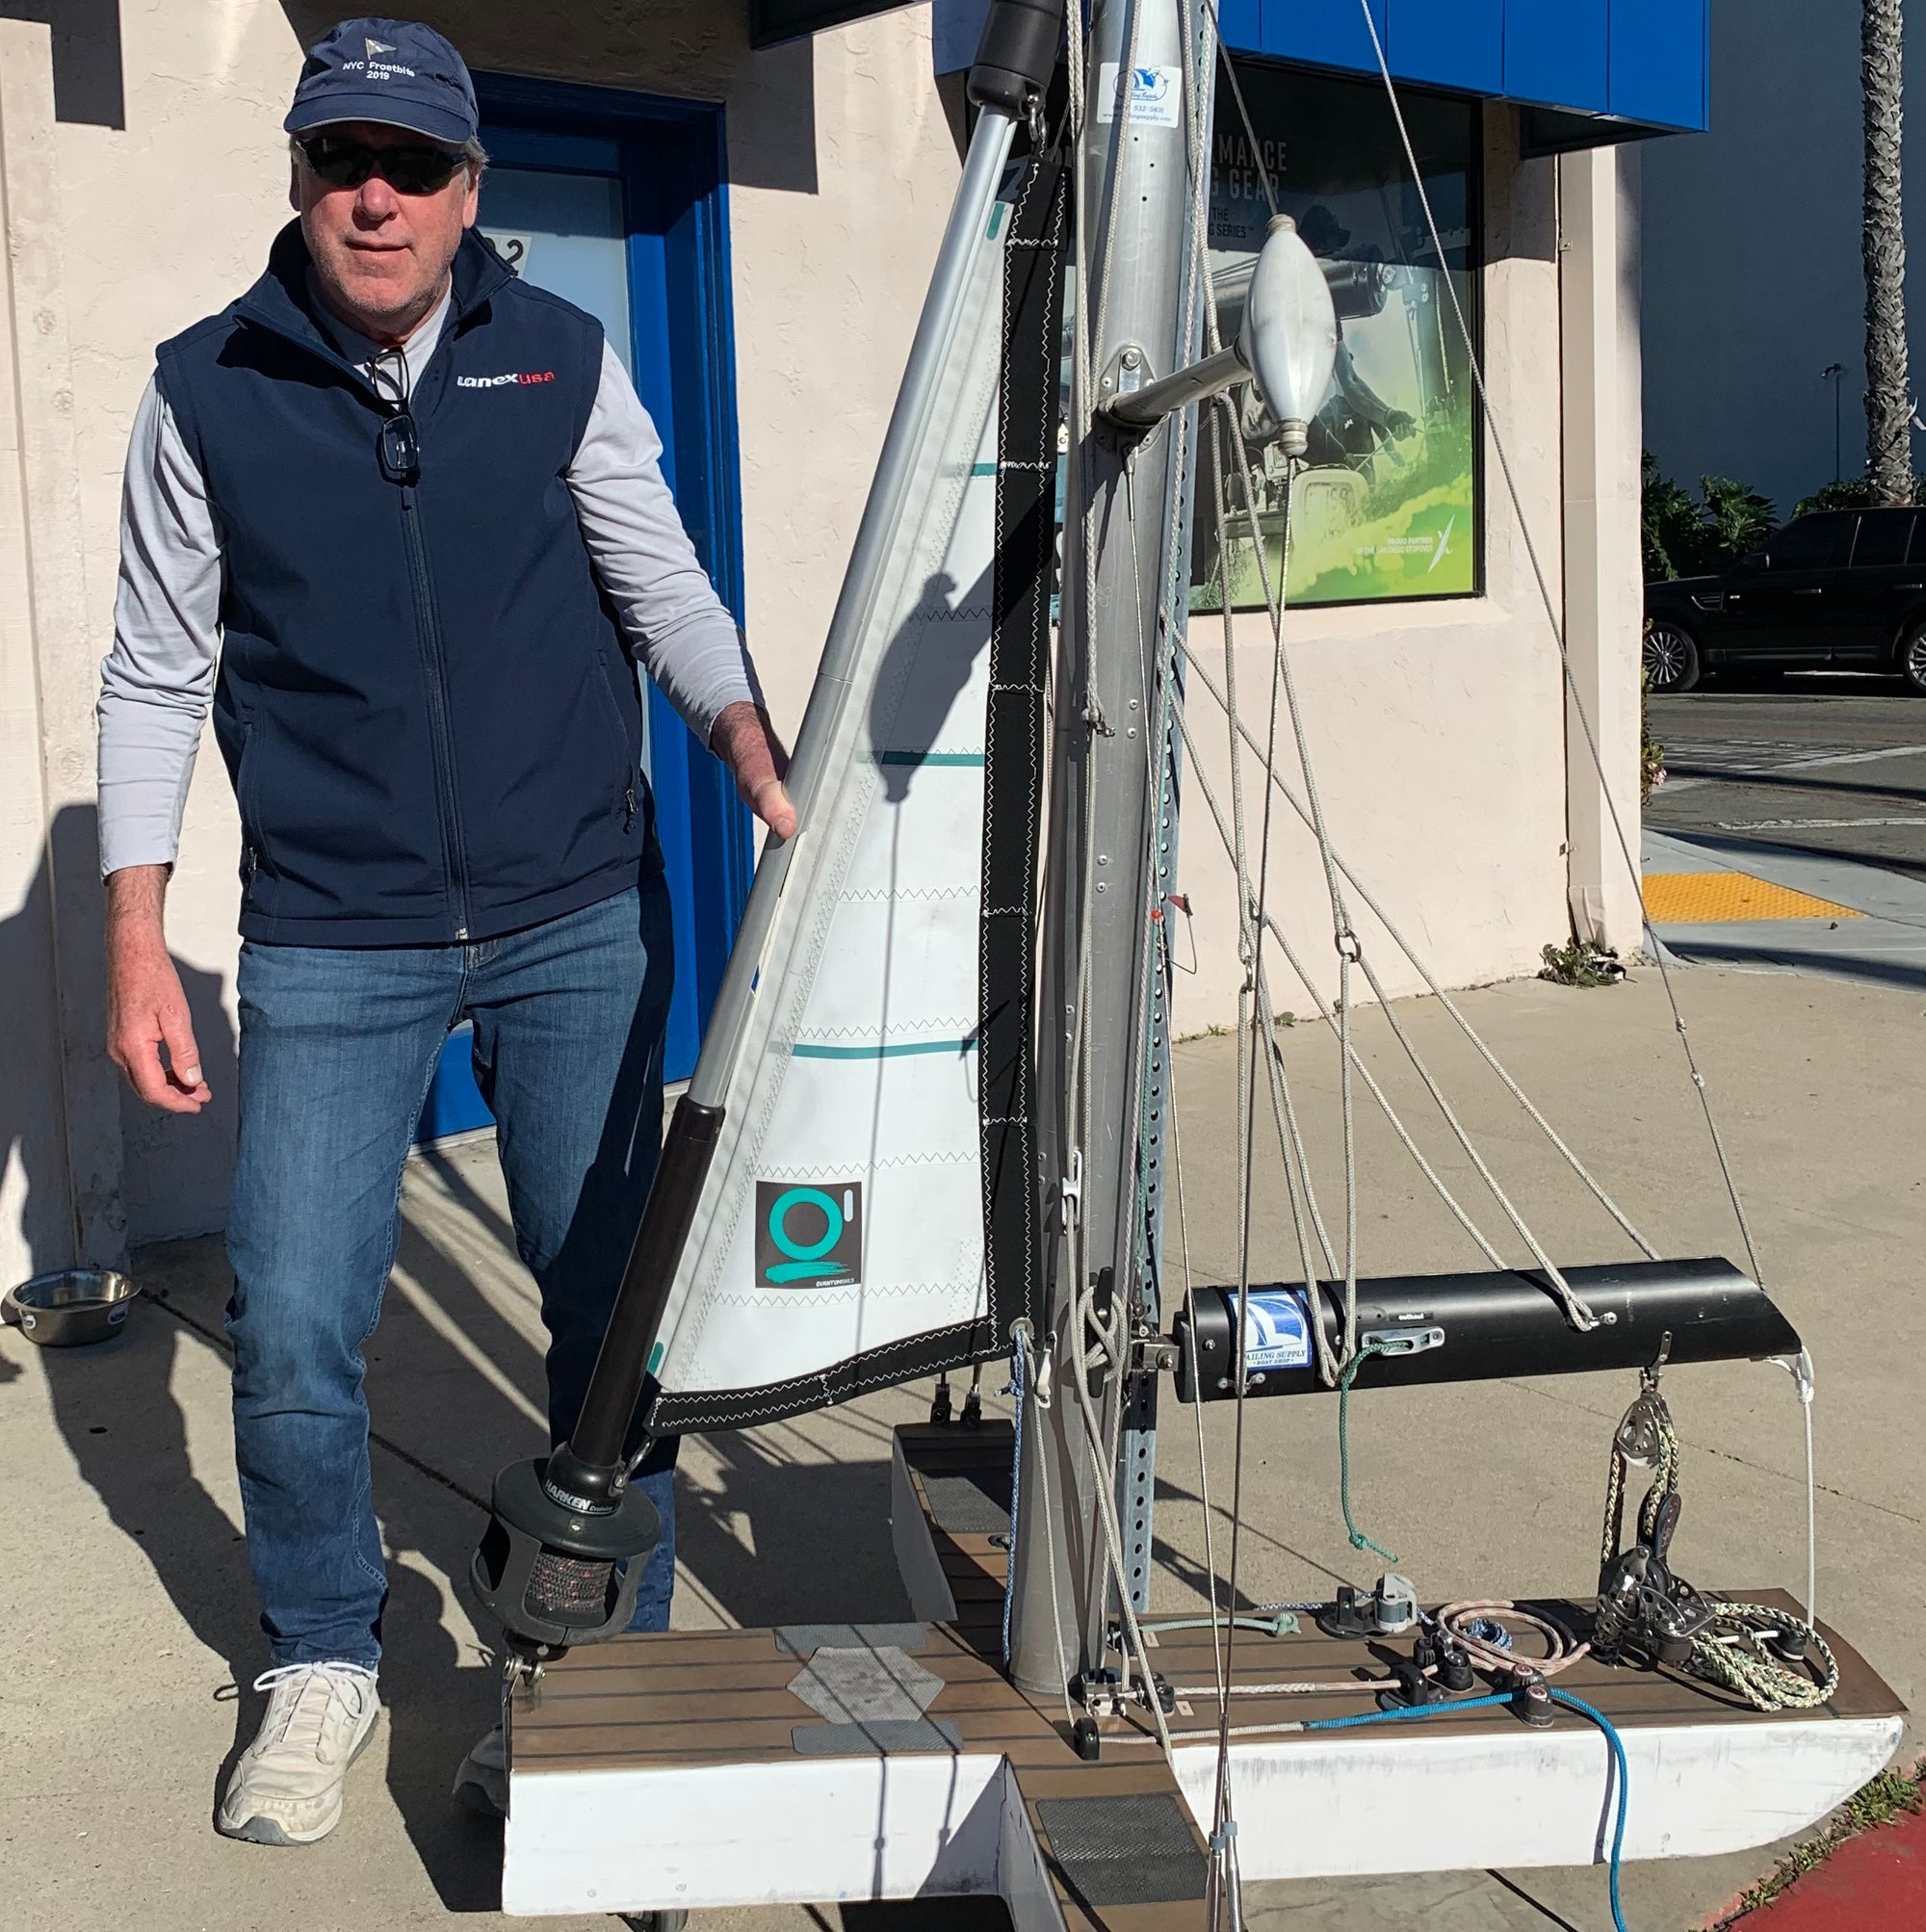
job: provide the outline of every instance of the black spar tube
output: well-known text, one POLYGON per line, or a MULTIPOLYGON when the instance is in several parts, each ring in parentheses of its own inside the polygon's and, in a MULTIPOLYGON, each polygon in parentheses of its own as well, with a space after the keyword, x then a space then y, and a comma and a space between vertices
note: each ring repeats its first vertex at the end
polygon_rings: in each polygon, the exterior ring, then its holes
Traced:
MULTIPOLYGON (((1548 1277, 1526 1270, 1379 1278, 1358 1282, 1359 1338, 1384 1336, 1404 1352, 1373 1354, 1360 1364, 1352 1385, 1358 1390, 1647 1368, 1662 1359, 1673 1364, 1798 1355, 1803 1345, 1797 1332, 1761 1288, 1724 1259, 1607 1264, 1563 1270, 1572 1290, 1603 1320, 1591 1331, 1575 1329, 1548 1277)), ((1194 1328, 1186 1309, 1175 1321, 1179 1397, 1185 1402, 1235 1397, 1235 1289, 1198 1288, 1194 1328)), ((1314 1357, 1300 1366, 1257 1366, 1248 1372, 1246 1394, 1253 1397, 1325 1393, 1314 1357)), ((1315 1297, 1326 1335, 1335 1343, 1341 1327, 1342 1284, 1324 1283, 1315 1297)), ((1266 1308, 1265 1297, 1289 1295, 1292 1304, 1268 1303, 1286 1316, 1305 1306, 1301 1285, 1270 1284, 1250 1290, 1254 1308, 1266 1308)))

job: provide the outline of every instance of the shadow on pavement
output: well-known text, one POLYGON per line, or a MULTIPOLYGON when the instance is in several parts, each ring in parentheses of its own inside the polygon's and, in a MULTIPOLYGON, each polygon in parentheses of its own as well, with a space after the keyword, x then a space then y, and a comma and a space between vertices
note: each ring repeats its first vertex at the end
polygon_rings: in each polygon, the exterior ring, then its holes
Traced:
MULTIPOLYGON (((415 1292, 388 1292, 380 1325, 368 1345, 376 1496, 389 1554, 382 1677, 389 1792, 443 1909, 456 1913, 499 1911, 500 1831, 455 1805, 450 1786, 462 1754, 495 1719, 498 1679, 485 1650, 449 1618, 439 1578, 449 1578, 462 1613, 471 1612, 465 1580, 494 1468, 546 1448, 542 1355, 483 1292, 464 1260, 406 1222, 396 1265, 415 1292)), ((123 1337, 95 1350, 44 1352, 56 1419, 82 1474, 119 1528, 141 1550, 194 1637, 225 1660, 239 1690, 234 1742, 207 1787, 210 1815, 234 1758, 255 1730, 266 1700, 248 1687, 268 1660, 243 1539, 226 1510, 190 1467, 180 1351, 204 1349, 225 1373, 228 1353, 221 1325, 230 1277, 218 1237, 143 1249, 136 1265, 148 1299, 123 1337)), ((889 1540, 887 1438, 869 1463, 819 1461, 777 1430, 710 1440, 702 1481, 678 1484, 678 1553, 701 1601, 735 1623, 882 1619, 908 1613, 889 1540)), ((513 1243, 505 1216, 453 1162, 429 1162, 489 1246, 513 1243)), ((870 1932, 911 1921, 863 1918, 870 1932)))
POLYGON ((1660 935, 1669 953, 1693 964, 1757 967, 1807 971, 1915 990, 1926 988, 1926 966, 1869 955, 1793 949, 1781 944, 1763 944, 1756 949, 1735 943, 1695 940, 1685 936, 1686 928, 1661 928, 1660 935))

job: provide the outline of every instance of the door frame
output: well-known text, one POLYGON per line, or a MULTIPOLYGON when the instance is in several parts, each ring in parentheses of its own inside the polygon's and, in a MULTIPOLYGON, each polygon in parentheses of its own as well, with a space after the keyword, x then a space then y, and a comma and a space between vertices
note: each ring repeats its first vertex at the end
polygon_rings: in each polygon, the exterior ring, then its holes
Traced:
MULTIPOLYGON (((612 144, 626 200, 633 361, 638 391, 662 432, 664 473, 697 555, 739 625, 744 618, 743 560, 723 106, 582 84, 480 71, 474 74, 484 144, 504 165, 607 173, 612 144), (639 320, 654 308, 668 319, 663 352, 646 355, 639 320)), ((675 915, 675 984, 664 1050, 668 1079, 684 1078, 691 1070, 755 870, 753 822, 724 767, 689 731, 659 692, 650 689, 651 780, 675 915)))

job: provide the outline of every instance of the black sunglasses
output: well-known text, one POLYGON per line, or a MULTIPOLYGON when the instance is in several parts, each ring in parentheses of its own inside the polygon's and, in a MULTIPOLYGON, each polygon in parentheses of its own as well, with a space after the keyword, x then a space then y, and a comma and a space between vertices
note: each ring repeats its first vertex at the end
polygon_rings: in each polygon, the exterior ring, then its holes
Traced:
POLYGON ((341 135, 322 133, 296 142, 310 170, 331 188, 357 188, 378 172, 399 194, 412 196, 439 193, 464 165, 463 156, 436 146, 412 144, 377 148, 341 135))

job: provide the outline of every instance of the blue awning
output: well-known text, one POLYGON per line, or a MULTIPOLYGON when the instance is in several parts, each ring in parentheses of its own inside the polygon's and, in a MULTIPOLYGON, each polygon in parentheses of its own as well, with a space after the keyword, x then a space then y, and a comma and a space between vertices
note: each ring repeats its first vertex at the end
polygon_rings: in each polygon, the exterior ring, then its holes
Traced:
MULTIPOLYGON (((1596 128, 1601 141, 1657 131, 1702 130, 1707 125, 1708 0, 1370 0, 1391 70, 1400 80, 1619 123, 1596 128)), ((1376 73, 1376 59, 1358 0, 1220 0, 1220 18, 1227 43, 1244 51, 1354 72, 1376 73)))
MULTIPOLYGON (((1600 144, 1663 132, 1703 130, 1707 124, 1709 0, 1369 0, 1391 70, 1400 81, 1524 106, 1523 135, 1527 151, 1600 144)), ((1375 74, 1378 68, 1359 0, 1217 0, 1226 42, 1241 52, 1353 73, 1375 74)), ((933 28, 938 73, 968 67, 987 0, 934 0, 933 28)), ((847 13, 851 0, 753 0, 763 7, 847 13)))

